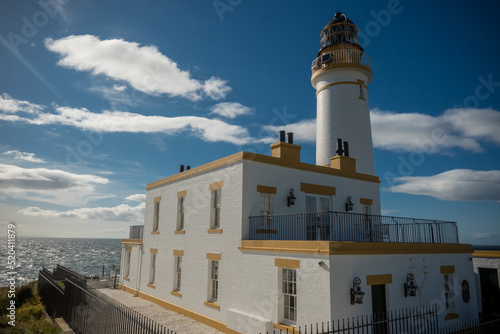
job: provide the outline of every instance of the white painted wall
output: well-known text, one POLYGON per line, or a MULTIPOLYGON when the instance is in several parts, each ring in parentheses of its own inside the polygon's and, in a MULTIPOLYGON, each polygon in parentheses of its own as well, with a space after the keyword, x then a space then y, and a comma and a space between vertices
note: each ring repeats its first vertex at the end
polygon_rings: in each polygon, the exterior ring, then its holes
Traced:
MULTIPOLYGON (((332 255, 331 260, 331 289, 332 319, 340 319, 352 316, 353 313, 362 314, 372 314, 371 286, 367 286, 366 275, 375 275, 392 274, 392 284, 386 285, 388 310, 395 310, 432 304, 438 304, 438 317, 440 326, 448 325, 459 322, 476 319, 478 315, 476 300, 476 293, 473 288, 474 278, 472 263, 469 259, 472 254, 402 254, 398 255, 332 255), (444 300, 444 283, 443 276, 440 272, 440 266, 454 265, 457 272, 453 275, 456 299, 454 312, 446 310, 444 300), (352 280, 358 276, 361 280, 361 289, 365 292, 363 304, 350 305, 349 290, 352 286, 352 280), (404 285, 410 266, 414 269, 415 280, 420 289, 416 297, 404 297, 404 285), (469 303, 462 301, 461 284, 463 280, 468 280, 470 287, 471 297, 469 303), (459 313, 460 319, 445 321, 444 318, 448 313, 459 313), (424 274, 424 267, 428 267, 428 274, 424 274)), ((395 243, 393 247, 399 247, 395 243)))
MULTIPOLYGON (((477 302, 479 311, 482 311, 482 298, 480 284, 479 272, 479 268, 485 268, 496 269, 498 274, 498 280, 500 283, 500 258, 473 257, 474 274, 476 278, 474 288, 475 286, 477 297, 478 295, 477 302)), ((472 289, 472 284, 471 287, 472 289)))
MULTIPOLYGON (((350 156, 356 159, 358 172, 367 174, 375 175, 375 170, 368 99, 368 88, 364 90, 365 100, 359 99, 360 93, 359 85, 349 84, 341 84, 328 87, 320 91, 317 95, 317 122, 316 145, 316 165, 330 164, 330 158, 336 155, 336 141, 338 137, 349 142, 350 156)), ((342 67, 333 69, 316 75, 312 82, 313 86, 317 91, 327 84, 345 81, 354 82, 362 80, 367 86, 370 80, 368 72, 357 68, 342 67)))

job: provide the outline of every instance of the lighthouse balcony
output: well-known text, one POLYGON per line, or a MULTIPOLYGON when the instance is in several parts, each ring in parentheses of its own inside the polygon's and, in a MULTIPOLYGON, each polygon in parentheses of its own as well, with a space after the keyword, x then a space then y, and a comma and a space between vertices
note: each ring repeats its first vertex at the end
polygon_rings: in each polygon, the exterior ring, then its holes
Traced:
POLYGON ((355 64, 364 66, 370 69, 371 65, 369 56, 365 54, 362 50, 354 48, 349 48, 347 49, 341 49, 335 50, 322 54, 313 61, 311 69, 313 73, 321 69, 328 67, 332 65, 338 65, 355 64))
POLYGON ((314 212, 260 216, 249 216, 249 240, 289 240, 306 241, 310 240, 327 241, 372 242, 395 243, 423 243, 446 244, 459 244, 458 231, 456 222, 385 216, 350 213, 332 211, 314 212))

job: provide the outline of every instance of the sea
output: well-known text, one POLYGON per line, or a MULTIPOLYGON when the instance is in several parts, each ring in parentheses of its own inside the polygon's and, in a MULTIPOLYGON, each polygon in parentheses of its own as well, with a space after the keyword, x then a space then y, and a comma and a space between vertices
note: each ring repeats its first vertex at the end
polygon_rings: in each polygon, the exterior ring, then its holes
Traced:
POLYGON ((88 276, 102 276, 103 265, 105 276, 108 276, 113 269, 118 273, 120 269, 121 251, 121 245, 122 239, 89 239, 67 238, 30 238, 18 237, 16 240, 15 254, 16 266, 12 271, 7 265, 7 239, 3 238, 0 239, 1 255, 3 258, 0 264, 4 268, 0 269, 0 287, 9 286, 8 278, 14 276, 17 287, 38 279, 38 271, 44 267, 50 270, 54 269, 58 263, 78 273, 88 276), (14 272, 16 274, 8 274, 14 272))

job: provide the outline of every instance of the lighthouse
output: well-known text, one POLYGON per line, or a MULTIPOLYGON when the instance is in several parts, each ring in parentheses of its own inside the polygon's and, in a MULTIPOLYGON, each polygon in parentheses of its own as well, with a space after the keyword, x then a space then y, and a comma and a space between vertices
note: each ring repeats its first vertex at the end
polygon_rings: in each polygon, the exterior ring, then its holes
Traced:
POLYGON ((342 13, 338 11, 321 32, 321 47, 312 65, 312 73, 311 82, 316 91, 317 103, 316 164, 321 166, 330 165, 331 158, 338 155, 348 156, 356 160, 356 168, 359 173, 374 175, 375 171, 368 99, 368 85, 372 78, 372 74, 369 57, 365 53, 363 47, 359 44, 358 27, 342 13))

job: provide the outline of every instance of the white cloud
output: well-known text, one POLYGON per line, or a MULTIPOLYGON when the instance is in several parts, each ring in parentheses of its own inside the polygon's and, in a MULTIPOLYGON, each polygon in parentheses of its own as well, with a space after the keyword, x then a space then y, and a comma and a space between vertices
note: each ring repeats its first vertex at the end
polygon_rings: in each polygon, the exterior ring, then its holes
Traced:
POLYGON ((102 177, 86 174, 75 174, 61 170, 42 168, 24 168, 14 165, 0 164, 0 190, 11 197, 27 200, 39 201, 53 203, 63 205, 73 205, 82 203, 90 196, 96 196, 95 189, 96 185, 101 185, 109 183, 108 179, 102 177))
POLYGON ((38 158, 36 158, 34 153, 22 152, 21 152, 17 150, 11 150, 3 153, 6 155, 12 156, 15 160, 20 160, 37 163, 45 163, 46 161, 42 159, 38 158))
POLYGON ((147 94, 154 95, 166 94, 170 96, 183 97, 195 101, 207 96, 215 100, 224 98, 231 90, 226 81, 213 77, 203 82, 192 78, 189 72, 179 69, 177 64, 159 51, 156 46, 143 46, 134 42, 129 42, 119 39, 100 40, 98 37, 90 35, 73 35, 61 39, 55 40, 49 38, 45 40, 45 44, 48 49, 60 55, 59 65, 81 71, 88 71, 95 75, 101 74, 113 79, 126 82, 134 88, 147 94))
POLYGON ((237 102, 223 102, 215 105, 211 107, 211 113, 215 114, 232 119, 237 117, 243 115, 251 114, 252 109, 241 104, 237 102))
POLYGON ((276 142, 278 139, 278 132, 281 130, 285 130, 288 132, 294 132, 294 142, 298 144, 301 143, 316 143, 316 119, 306 119, 295 123, 288 124, 281 126, 277 126, 267 125, 262 128, 267 131, 271 142, 276 142))
POLYGON ((381 149, 400 152, 423 151, 427 153, 446 153, 446 151, 455 148, 460 148, 467 151, 478 152, 484 151, 475 138, 471 138, 464 134, 454 131, 450 123, 445 120, 442 116, 436 117, 428 115, 416 113, 396 113, 375 109, 370 112, 371 119, 373 142, 374 147, 381 149))
POLYGON ((500 238, 500 233, 488 232, 484 232, 486 233, 474 233, 472 236, 477 239, 487 239, 500 238))
POLYGON ((95 220, 104 221, 135 222, 143 222, 145 204, 142 203, 134 207, 124 204, 112 207, 81 208, 65 211, 46 210, 36 207, 29 207, 18 211, 18 213, 25 215, 39 217, 70 218, 74 218, 83 221, 95 220))
POLYGON ((417 177, 417 176, 400 177, 393 180, 394 182, 399 184, 393 186, 387 189, 393 192, 410 194, 431 196, 442 200, 459 201, 473 201, 477 200, 488 201, 500 201, 500 170, 481 171, 462 169, 454 169, 437 175, 417 177))
POLYGON ((131 195, 127 197, 126 196, 126 200, 140 202, 145 202, 146 200, 146 195, 144 194, 133 194, 135 195, 131 195))
POLYGON ((500 146, 500 112, 494 110, 490 108, 484 109, 465 109, 450 109, 445 111, 443 118, 446 122, 450 123, 453 128, 464 135, 471 138, 483 139, 494 143, 500 146))
POLYGON ((83 130, 101 132, 157 133, 176 134, 182 131, 188 131, 208 142, 226 142, 238 145, 246 144, 252 141, 247 129, 236 125, 232 125, 218 119, 210 119, 202 117, 192 116, 171 117, 157 116, 146 116, 134 113, 117 111, 105 111, 101 113, 93 113, 85 108, 56 107, 55 113, 41 113, 32 118, 24 117, 18 117, 15 121, 39 125, 62 125, 73 126, 83 130))
POLYGON ((89 202, 101 200, 105 199, 114 198, 117 196, 113 194, 105 194, 103 195, 98 195, 88 196, 85 200, 85 204, 89 203, 89 202))
POLYGON ((45 107, 40 105, 34 104, 27 101, 18 100, 14 99, 6 93, 0 94, 0 111, 3 111, 5 113, 11 114, 19 112, 32 113, 37 113, 43 110, 45 107))

